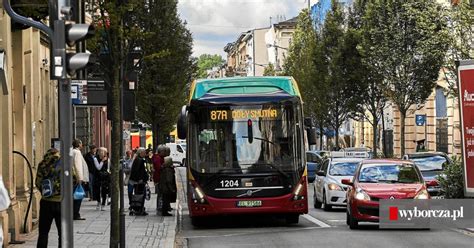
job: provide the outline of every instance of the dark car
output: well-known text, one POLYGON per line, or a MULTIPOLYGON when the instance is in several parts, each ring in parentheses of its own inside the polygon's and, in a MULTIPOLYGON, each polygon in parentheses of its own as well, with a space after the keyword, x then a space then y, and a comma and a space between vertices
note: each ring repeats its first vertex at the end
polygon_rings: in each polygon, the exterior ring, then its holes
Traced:
POLYGON ((442 152, 419 152, 415 153, 404 155, 404 159, 413 161, 418 167, 421 172, 426 183, 428 187, 428 191, 432 197, 440 197, 442 194, 442 192, 437 179, 438 176, 442 175, 446 165, 451 164, 452 160, 448 156, 448 155, 442 152))
POLYGON ((307 151, 306 154, 306 162, 308 177, 308 182, 312 182, 315 180, 316 172, 319 171, 322 163, 322 159, 320 155, 318 155, 317 151, 307 151))
POLYGON ((373 159, 363 161, 357 170, 352 181, 349 179, 343 179, 341 183, 349 185, 347 193, 347 218, 346 222, 350 229, 354 229, 358 228, 359 222, 379 222, 379 201, 382 199, 430 199, 429 193, 427 192, 425 183, 417 166, 411 162, 406 160, 393 160, 373 159))

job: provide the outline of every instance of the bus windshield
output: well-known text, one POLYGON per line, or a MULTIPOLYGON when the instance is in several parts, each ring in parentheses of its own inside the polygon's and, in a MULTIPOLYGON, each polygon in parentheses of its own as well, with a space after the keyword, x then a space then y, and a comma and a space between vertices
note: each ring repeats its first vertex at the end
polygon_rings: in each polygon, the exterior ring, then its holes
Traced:
POLYGON ((297 165, 302 167, 299 143, 302 139, 297 116, 298 111, 294 105, 280 105, 238 106, 224 106, 198 107, 191 118, 193 135, 194 149, 191 156, 192 161, 191 168, 200 173, 257 173, 274 172, 286 175, 288 171, 295 171, 297 165))

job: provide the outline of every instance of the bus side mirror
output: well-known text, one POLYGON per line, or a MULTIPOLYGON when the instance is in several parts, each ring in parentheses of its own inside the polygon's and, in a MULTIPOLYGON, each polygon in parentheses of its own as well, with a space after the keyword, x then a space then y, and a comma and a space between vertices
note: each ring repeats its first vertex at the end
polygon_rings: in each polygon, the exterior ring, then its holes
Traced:
POLYGON ((182 108, 178 118, 177 127, 178 138, 181 139, 186 139, 187 133, 186 134, 187 124, 187 107, 185 104, 182 108))
POLYGON ((314 128, 309 128, 305 129, 307 130, 307 136, 308 144, 311 145, 316 145, 317 143, 317 138, 316 129, 314 128))

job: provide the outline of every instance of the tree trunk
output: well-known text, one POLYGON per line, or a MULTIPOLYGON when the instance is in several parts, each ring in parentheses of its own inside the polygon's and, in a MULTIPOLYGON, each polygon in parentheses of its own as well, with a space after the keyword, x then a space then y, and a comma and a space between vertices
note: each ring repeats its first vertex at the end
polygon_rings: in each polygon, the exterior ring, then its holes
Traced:
POLYGON ((386 159, 388 157, 387 152, 386 144, 386 140, 385 123, 384 113, 383 108, 381 113, 382 123, 382 144, 383 154, 386 159))
POLYGON ((157 148, 157 147, 160 143, 159 142, 158 133, 159 135, 159 124, 155 117, 154 119, 153 117, 152 129, 152 133, 153 147, 155 152, 157 148))
POLYGON ((320 148, 318 149, 323 150, 323 136, 324 130, 321 124, 320 126, 320 137, 319 135, 320 143, 320 148))
POLYGON ((401 120, 400 132, 401 138, 400 136, 401 148, 401 156, 402 158, 405 154, 405 125, 406 111, 400 111, 400 122, 401 120))
POLYGON ((119 165, 121 150, 120 151, 121 143, 121 139, 122 125, 120 117, 120 103, 121 99, 120 94, 120 86, 121 82, 120 77, 120 63, 116 63, 115 67, 113 70, 112 95, 112 112, 113 110, 111 144, 112 144, 110 169, 111 173, 110 194, 111 192, 111 211, 110 246, 115 248, 118 247, 120 240, 119 201, 119 194, 120 190, 119 185, 119 165))
POLYGON ((372 125, 373 131, 373 147, 372 149, 373 153, 373 157, 376 158, 377 158, 377 141, 378 127, 377 129, 378 123, 377 116, 375 115, 373 115, 372 125))

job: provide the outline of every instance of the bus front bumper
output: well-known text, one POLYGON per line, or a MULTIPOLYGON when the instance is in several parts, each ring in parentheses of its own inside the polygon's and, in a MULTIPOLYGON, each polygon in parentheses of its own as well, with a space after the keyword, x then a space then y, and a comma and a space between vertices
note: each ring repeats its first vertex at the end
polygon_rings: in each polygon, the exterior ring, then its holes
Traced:
POLYGON ((283 196, 273 197, 249 198, 216 198, 208 196, 206 197, 207 203, 205 204, 195 203, 192 199, 188 199, 189 205, 189 213, 191 217, 198 216, 225 215, 252 214, 308 214, 308 208, 307 198, 306 194, 302 199, 294 200, 294 194, 288 194, 283 196))

